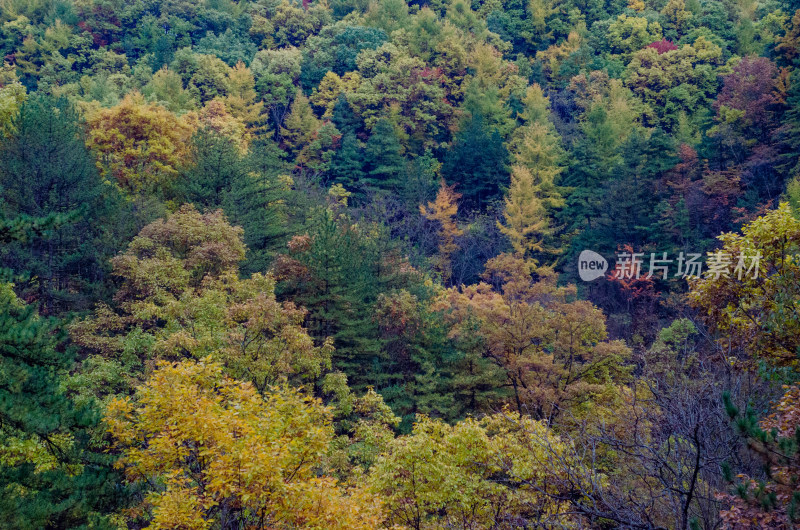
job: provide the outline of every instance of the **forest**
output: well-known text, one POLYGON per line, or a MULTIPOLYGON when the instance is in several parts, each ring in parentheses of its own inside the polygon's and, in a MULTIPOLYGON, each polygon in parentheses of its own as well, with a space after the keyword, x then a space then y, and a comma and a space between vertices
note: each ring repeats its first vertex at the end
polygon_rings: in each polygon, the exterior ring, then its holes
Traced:
POLYGON ((800 4, 799 0, 0 0, 0 529, 466 529, 791 529, 800 526, 800 4))

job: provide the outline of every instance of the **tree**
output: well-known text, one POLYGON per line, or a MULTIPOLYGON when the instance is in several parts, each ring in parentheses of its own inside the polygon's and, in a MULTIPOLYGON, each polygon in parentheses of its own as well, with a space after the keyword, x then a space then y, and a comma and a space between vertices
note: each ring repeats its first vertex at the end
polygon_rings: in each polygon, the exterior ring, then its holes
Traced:
POLYGON ((517 256, 524 259, 529 253, 544 251, 543 242, 544 236, 549 233, 548 221, 542 200, 537 196, 532 174, 525 166, 512 165, 511 182, 505 202, 504 212, 505 224, 497 222, 499 230, 508 238, 517 256))
POLYGON ((732 492, 718 494, 719 499, 725 503, 720 515, 724 523, 732 528, 742 528, 756 524, 762 527, 790 528, 800 520, 798 509, 800 502, 800 493, 796 487, 800 471, 798 464, 798 444, 797 439, 800 426, 797 419, 800 406, 800 389, 797 385, 785 386, 785 392, 774 408, 774 412, 759 421, 755 412, 750 406, 743 412, 736 407, 728 394, 724 396, 726 410, 736 426, 739 434, 747 440, 749 447, 763 463, 768 480, 757 480, 745 475, 738 475, 734 481, 730 466, 727 462, 724 469, 728 482, 733 484, 732 492))
POLYGON ((89 115, 87 120, 88 132, 87 145, 97 154, 98 160, 97 164, 103 176, 116 183, 125 191, 134 194, 147 192, 168 193, 173 185, 181 166, 188 158, 192 129, 187 123, 159 105, 146 103, 140 94, 129 94, 120 104, 109 109, 101 109, 89 115))
POLYGON ((531 172, 540 197, 550 212, 561 206, 563 201, 557 185, 557 180, 563 169, 562 164, 566 154, 561 145, 561 140, 550 118, 549 98, 545 97, 537 84, 528 88, 524 102, 525 106, 521 116, 525 124, 516 130, 510 144, 510 150, 515 163, 525 167, 531 172))
POLYGON ((262 101, 257 101, 257 94, 255 90, 255 81, 252 72, 240 61, 232 68, 228 74, 227 86, 227 95, 225 98, 225 104, 233 116, 245 123, 248 127, 252 127, 260 122, 264 104, 262 101))
POLYGON ((242 30, 236 30, 229 27, 224 32, 217 34, 212 31, 208 31, 205 36, 196 43, 195 50, 199 53, 213 55, 224 61, 228 65, 232 67, 239 63, 249 63, 252 59, 258 49, 247 34, 242 30))
POLYGON ((685 0, 669 0, 660 13, 665 17, 664 29, 667 36, 676 40, 681 38, 685 33, 690 20, 692 17, 692 13, 686 9, 686 5, 685 0))
MULTIPOLYGON (((718 159, 732 158, 735 164, 742 164, 753 149, 760 144, 769 144, 775 124, 772 114, 777 107, 777 92, 778 70, 769 59, 761 57, 744 57, 734 68, 731 74, 724 76, 724 81, 713 107, 717 110, 716 124, 706 133, 717 141, 719 150, 718 159)), ((760 154, 761 159, 766 157, 760 154)))
POLYGON ((329 337, 333 337, 335 349, 332 368, 345 372, 353 390, 361 393, 369 384, 380 390, 393 375, 386 370, 387 360, 383 351, 378 322, 375 318, 374 306, 380 294, 392 288, 399 288, 415 273, 387 242, 379 227, 367 224, 357 224, 329 209, 314 212, 308 233, 294 237, 289 241, 287 254, 278 258, 274 266, 274 273, 279 282, 278 296, 289 298, 309 310, 307 325, 310 333, 320 345, 329 337))
POLYGON ((334 105, 331 119, 339 131, 344 135, 351 133, 355 134, 359 132, 362 126, 360 121, 354 112, 344 93, 340 93, 338 96, 334 105))
POLYGON ((390 191, 397 190, 401 184, 401 180, 405 167, 405 162, 401 153, 401 146, 398 140, 391 122, 385 118, 378 121, 373 128, 364 150, 364 170, 366 174, 364 181, 364 189, 372 191, 390 191))
POLYGON ((368 128, 374 128, 377 122, 388 115, 391 120, 407 152, 420 152, 426 148, 437 148, 448 140, 450 127, 453 121, 454 109, 448 98, 443 75, 439 68, 430 68, 421 58, 408 56, 408 52, 391 43, 386 43, 374 50, 365 49, 359 55, 357 63, 362 80, 357 89, 347 95, 347 99, 368 128))
POLYGON ((481 115, 473 114, 457 135, 443 162, 441 173, 447 183, 456 185, 456 189, 464 198, 465 207, 474 208, 482 208, 497 196, 501 186, 507 182, 507 168, 508 152, 499 133, 487 129, 481 115))
POLYGON ((440 296, 441 309, 450 311, 449 316, 453 325, 452 336, 459 337, 475 333, 472 318, 477 318, 477 332, 483 339, 484 355, 506 371, 506 384, 513 392, 513 402, 519 412, 529 412, 535 418, 570 422, 580 418, 612 417, 622 392, 620 386, 629 377, 630 369, 624 363, 631 353, 622 341, 609 341, 603 313, 587 301, 573 300, 574 286, 558 287, 556 273, 545 267, 535 268, 530 262, 508 254, 502 254, 487 263, 486 279, 500 286, 500 290, 494 290, 486 283, 449 289, 440 296))
POLYGON ((442 179, 435 201, 429 202, 427 206, 420 205, 420 213, 426 218, 440 224, 439 231, 439 236, 438 254, 435 260, 435 267, 442 277, 443 284, 448 282, 452 273, 450 260, 452 253, 458 249, 456 239, 464 233, 457 225, 455 219, 458 208, 457 200, 462 196, 454 191, 454 186, 447 186, 442 179))
POLYGON ((78 114, 68 100, 36 95, 26 100, 12 124, 15 132, 0 145, 0 183, 5 201, 2 206, 6 216, 12 218, 21 215, 37 218, 53 214, 67 216, 70 221, 38 234, 26 243, 14 242, 2 250, 2 263, 20 274, 30 276, 19 287, 35 292, 42 314, 86 308, 102 294, 107 271, 106 261, 117 250, 113 235, 120 235, 112 213, 115 208, 123 208, 113 188, 103 184, 90 154, 86 148, 78 114))
POLYGON ((341 22, 321 28, 320 34, 309 38, 303 49, 303 70, 300 78, 305 89, 309 90, 320 85, 327 72, 331 72, 339 76, 343 76, 348 72, 356 70, 357 66, 357 56, 363 49, 375 49, 384 43, 388 38, 386 33, 380 29, 354 25, 341 22))
POLYGON ((205 210, 213 210, 221 207, 228 197, 230 189, 234 182, 242 179, 247 170, 244 159, 238 145, 230 138, 222 135, 210 128, 204 127, 196 132, 192 139, 192 164, 184 169, 181 173, 180 180, 176 187, 183 188, 181 193, 188 201, 205 210))
MULTIPOLYGON (((267 107, 278 107, 282 110, 288 108, 296 92, 302 68, 302 55, 299 49, 291 47, 276 50, 266 49, 258 51, 250 66, 256 82, 255 88, 267 107)), ((281 120, 276 120, 279 126, 281 120)))
POLYGON ((196 109, 197 103, 190 92, 183 87, 183 81, 180 75, 165 66, 154 74, 147 84, 142 90, 143 95, 149 100, 157 103, 165 107, 172 112, 177 114, 196 109))
POLYGON ((797 279, 800 275, 797 262, 786 257, 795 254, 800 244, 800 221, 794 217, 787 203, 782 203, 778 209, 769 212, 744 226, 741 234, 727 233, 718 237, 723 247, 708 256, 717 264, 715 270, 707 270, 705 276, 693 282, 690 296, 691 304, 699 310, 702 319, 712 331, 720 333, 719 340, 732 355, 738 355, 741 362, 751 365, 762 359, 779 366, 792 366, 796 364, 800 345, 798 338, 800 323, 797 313, 787 308, 793 307, 797 296, 797 279))
POLYGON ((0 509, 5 525, 16 528, 72 528, 90 525, 102 528, 113 528, 106 515, 122 502, 114 485, 118 478, 111 467, 111 460, 91 444, 92 431, 100 424, 98 411, 89 406, 79 405, 63 392, 62 384, 65 374, 72 366, 73 348, 65 348, 65 334, 58 321, 40 317, 33 306, 26 305, 15 296, 11 284, 1 283, 0 288, 0 372, 5 382, 0 387, 0 509))
POLYGON ((347 189, 353 191, 360 191, 363 187, 365 183, 365 178, 363 158, 363 150, 360 143, 353 132, 347 132, 342 137, 340 146, 332 158, 329 172, 334 182, 340 183, 347 189))
MULTIPOLYGON (((654 48, 644 47, 635 52, 627 67, 624 83, 647 104, 648 121, 669 128, 676 127, 681 111, 690 117, 700 109, 705 108, 718 89, 717 78, 714 70, 721 62, 722 50, 704 37, 700 36, 691 44, 685 44, 678 49, 659 54, 654 48)), ((644 44, 659 40, 655 38, 644 44)))
MULTIPOLYGON (((261 391, 271 385, 290 380, 296 385, 313 384, 329 368, 332 351, 329 343, 324 341, 317 348, 303 327, 306 311, 289 302, 281 304, 275 298, 273 277, 257 273, 244 280, 238 277, 238 264, 245 256, 241 227, 231 227, 220 210, 202 215, 190 206, 185 206, 165 220, 160 220, 146 226, 123 253, 113 260, 114 274, 120 281, 113 307, 99 306, 94 315, 72 326, 72 339, 98 362, 114 363, 131 378, 136 379, 147 375, 152 366, 150 358, 177 360, 188 358, 202 358, 213 353, 223 362, 229 374, 249 381, 261 391)), ((109 391, 100 386, 86 390, 102 395, 109 391)))
POLYGON ((330 413, 319 401, 282 386, 263 397, 251 385, 225 377, 221 365, 209 359, 171 364, 162 362, 146 383, 139 387, 134 398, 114 399, 106 408, 106 424, 122 454, 121 461, 133 483, 152 476, 146 499, 153 509, 147 518, 153 527, 209 528, 211 524, 257 526, 289 525, 296 528, 376 528, 383 518, 378 500, 360 487, 344 488, 333 478, 317 473, 333 436, 330 413))
POLYGON ((413 285, 381 294, 375 306, 375 317, 379 325, 384 350, 388 356, 387 371, 392 374, 391 384, 381 389, 381 394, 402 419, 399 429, 405 433, 410 432, 416 415, 421 414, 453 423, 469 415, 492 411, 508 397, 502 386, 504 381, 504 371, 480 355, 480 339, 474 334, 458 341, 449 337, 451 329, 445 312, 435 305, 442 287, 436 285, 413 285))
POLYGON ((649 22, 645 17, 630 17, 625 14, 621 14, 617 18, 608 28, 608 36, 609 43, 613 52, 628 55, 641 49, 653 42, 660 40, 662 37, 662 28, 658 22, 649 22))
POLYGON ((27 98, 27 94, 25 88, 18 80, 14 70, 8 70, 4 67, 0 67, 0 139, 5 140, 8 136, 14 132, 13 127, 13 121, 19 111, 22 104, 27 98))
POLYGON ((241 271, 248 274, 266 271, 275 255, 284 248, 290 234, 294 233, 295 229, 290 219, 286 200, 290 190, 285 176, 289 169, 285 159, 286 154, 270 138, 259 138, 251 144, 245 162, 246 172, 237 172, 231 182, 228 194, 222 205, 232 223, 244 228, 244 242, 247 248, 246 258, 241 271))
POLYGON ((550 474, 556 462, 568 452, 568 445, 551 432, 544 423, 508 411, 486 416, 480 420, 469 418, 452 426, 424 416, 418 417, 412 434, 396 438, 371 469, 368 480, 371 491, 384 496, 389 517, 388 522, 416 529, 453 526, 472 528, 488 527, 510 521, 516 524, 537 524, 557 518, 566 523, 577 522, 565 514, 560 516, 561 503, 547 498, 546 493, 553 478, 550 474), (507 474, 508 479, 499 481, 495 477, 507 474), (527 487, 514 487, 523 483, 527 487))
POLYGON ((285 120, 280 130, 280 135, 281 143, 285 145, 289 153, 296 156, 306 145, 312 141, 313 136, 319 128, 321 123, 315 116, 309 102, 308 98, 298 90, 291 105, 289 114, 285 120))
POLYGON ((534 84, 526 91, 525 106, 521 116, 525 124, 514 132, 510 149, 516 165, 512 166, 511 184, 505 202, 506 226, 499 228, 511 241, 515 252, 522 257, 527 252, 543 252, 554 254, 558 252, 552 244, 544 244, 551 234, 551 218, 557 209, 565 205, 557 181, 563 169, 562 164, 566 154, 561 145, 561 140, 550 118, 550 104, 539 86, 534 84), (530 235, 536 235, 538 240, 529 239, 530 235))

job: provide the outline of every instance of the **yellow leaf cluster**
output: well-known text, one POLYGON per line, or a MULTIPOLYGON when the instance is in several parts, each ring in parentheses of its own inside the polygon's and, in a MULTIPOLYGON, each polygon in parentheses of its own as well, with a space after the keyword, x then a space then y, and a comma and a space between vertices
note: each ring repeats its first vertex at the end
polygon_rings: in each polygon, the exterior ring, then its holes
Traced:
POLYGON ((348 491, 331 478, 318 474, 320 463, 333 436, 330 411, 317 400, 285 387, 276 389, 264 397, 251 385, 228 378, 222 372, 222 365, 208 358, 198 361, 162 362, 147 382, 138 388, 133 398, 114 399, 107 405, 105 422, 123 455, 118 465, 124 468, 129 480, 153 485, 147 499, 153 514, 151 528, 207 528, 220 521, 252 528, 314 528, 345 529, 374 528, 382 522, 380 500, 359 488, 348 491))

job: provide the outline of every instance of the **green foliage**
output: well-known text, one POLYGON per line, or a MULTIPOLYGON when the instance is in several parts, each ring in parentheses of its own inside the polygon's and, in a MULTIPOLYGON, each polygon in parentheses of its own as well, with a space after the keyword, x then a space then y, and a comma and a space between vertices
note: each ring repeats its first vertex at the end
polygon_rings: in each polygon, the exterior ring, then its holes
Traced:
POLYGON ((4 283, 0 285, 0 373, 6 383, 0 386, 0 510, 5 525, 15 528, 69 527, 74 528, 113 528, 107 514, 124 500, 118 497, 124 492, 115 487, 119 478, 111 467, 111 459, 90 445, 90 436, 100 419, 98 411, 86 406, 77 406, 61 389, 62 377, 71 368, 73 350, 64 346, 64 331, 60 322, 39 317, 32 306, 23 304, 15 295, 10 284, 4 283))
POLYGON ((86 308, 101 295, 107 271, 107 261, 116 249, 115 236, 123 235, 122 226, 115 226, 111 216, 115 208, 125 209, 113 188, 103 183, 86 148, 78 114, 68 100, 36 95, 26 100, 12 124, 15 132, 0 145, 0 185, 4 195, 3 214, 12 219, 21 215, 30 218, 45 218, 53 215, 64 216, 68 221, 38 232, 28 241, 8 244, 2 249, 3 265, 28 278, 20 287, 35 296, 43 313, 86 308))
POLYGON ((800 11, 789 3, 709 0, 329 0, 30 0, 0 0, 0 267, 16 286, 0 285, 0 344, 5 397, 0 396, 0 512, 9 527, 287 527, 606 527, 645 528, 790 527, 799 509, 796 437, 797 390, 790 385, 780 401, 769 384, 797 380, 796 223, 800 216, 800 11), (724 253, 760 249, 764 278, 707 275, 687 287, 682 278, 599 279, 574 286, 558 279, 574 274, 577 253, 590 248, 607 257, 622 250, 649 255, 707 252, 717 247, 724 253), (749 402, 753 411, 736 417, 754 455, 739 450, 708 395, 732 388, 729 410, 749 402), (97 456, 112 434, 128 475, 103 483, 106 466, 97 456), (725 495, 720 461, 742 462, 732 496, 725 495), (80 312, 74 325, 35 317, 33 305, 44 315, 80 312), (91 408, 105 403, 109 432, 99 430, 91 408), (288 472, 295 445, 311 452, 288 472), (79 349, 77 359, 61 336, 68 326, 79 349), (758 421, 770 398, 775 413, 758 421), (126 502, 108 496, 112 483, 126 502))
POLYGON ((332 159, 329 172, 334 181, 344 186, 346 190, 356 191, 362 189, 365 183, 364 162, 363 148, 353 132, 347 132, 342 136, 339 148, 335 153, 332 159))
POLYGON ((508 152, 498 131, 487 129, 482 117, 478 114, 473 114, 456 137, 452 146, 444 160, 441 171, 442 176, 448 183, 456 185, 456 190, 462 194, 466 207, 481 208, 497 197, 501 189, 508 181, 507 165, 508 161, 508 152))
POLYGON ((276 276, 280 280, 279 293, 297 302, 310 311, 308 322, 309 332, 319 343, 332 336, 336 350, 333 359, 333 368, 345 372, 353 389, 358 392, 370 384, 380 389, 391 376, 382 347, 378 324, 374 318, 374 306, 380 293, 397 284, 403 278, 396 269, 401 265, 382 239, 376 227, 363 227, 352 224, 344 217, 339 217, 332 211, 327 209, 315 213, 307 235, 297 236, 289 242, 289 254, 276 262, 276 276))
POLYGON ((363 154, 365 179, 361 185, 365 191, 392 191, 396 192, 399 188, 406 164, 401 154, 401 147, 391 123, 386 119, 381 119, 376 123, 366 144, 363 154))
POLYGON ((341 22, 331 26, 327 26, 317 35, 309 38, 303 50, 303 62, 301 80, 304 87, 308 90, 318 85, 326 73, 331 71, 342 77, 347 72, 357 70, 356 58, 363 49, 375 49, 382 45, 387 39, 386 33, 380 29, 351 25, 341 22))

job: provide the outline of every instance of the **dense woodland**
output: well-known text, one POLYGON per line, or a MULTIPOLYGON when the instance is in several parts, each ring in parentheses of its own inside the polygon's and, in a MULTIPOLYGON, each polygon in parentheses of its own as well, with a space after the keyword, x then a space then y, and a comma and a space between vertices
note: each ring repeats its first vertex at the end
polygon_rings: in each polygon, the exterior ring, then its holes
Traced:
POLYGON ((0 528, 240 529, 795 528, 800 513, 800 3, 788 0, 0 0, 0 528), (652 255, 728 257, 730 267, 693 278, 644 274, 652 255), (579 280, 578 255, 587 248, 611 259, 608 275, 591 283, 579 280), (615 255, 642 254, 643 275, 614 275, 615 255), (744 252, 759 253, 758 274, 737 274, 733 267, 744 252))

